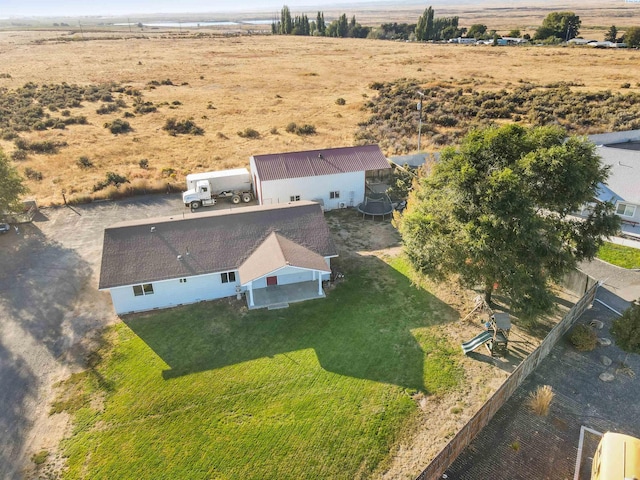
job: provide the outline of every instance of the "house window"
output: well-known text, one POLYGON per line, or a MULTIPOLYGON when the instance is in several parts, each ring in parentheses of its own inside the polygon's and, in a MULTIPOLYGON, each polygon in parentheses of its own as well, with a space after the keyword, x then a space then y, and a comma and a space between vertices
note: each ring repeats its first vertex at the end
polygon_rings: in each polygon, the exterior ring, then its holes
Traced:
POLYGON ((186 278, 182 278, 178 281, 181 283, 186 283, 187 281, 187 279, 186 278))
POLYGON ((294 196, 290 196, 290 202, 300 201, 300 195, 292 195, 294 196))
POLYGON ((333 191, 331 192, 330 193, 330 199, 339 199, 340 197, 340 192, 338 191, 333 191))
POLYGON ((136 285, 134 286, 133 287, 134 296, 139 296, 150 295, 154 293, 153 286, 152 284, 144 284, 140 285, 136 285))
POLYGON ((622 203, 619 203, 615 212, 619 215, 627 217, 632 217, 635 215, 635 211, 636 207, 634 205, 630 205, 622 203))
POLYGON ((222 283, 226 283, 235 282, 236 280, 235 272, 226 272, 221 274, 221 279, 222 283))

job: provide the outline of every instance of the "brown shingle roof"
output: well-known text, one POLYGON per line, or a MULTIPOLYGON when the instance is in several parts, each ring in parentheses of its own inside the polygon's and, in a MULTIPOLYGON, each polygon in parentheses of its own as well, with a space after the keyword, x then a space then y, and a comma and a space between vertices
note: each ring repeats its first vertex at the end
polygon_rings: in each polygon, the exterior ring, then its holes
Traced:
POLYGON ((290 266, 326 272, 331 272, 324 258, 324 257, 284 237, 280 233, 273 232, 253 252, 238 269, 241 283, 244 285, 251 281, 255 280, 286 266, 290 266))
POLYGON ((360 146, 273 154, 253 156, 259 178, 263 181, 335 174, 349 172, 366 171, 390 168, 388 161, 377 145, 360 146))
POLYGON ((338 255, 320 206, 313 202, 294 202, 296 203, 239 208, 228 211, 217 211, 180 218, 168 217, 120 223, 105 229, 99 287, 102 289, 232 270, 236 270, 273 231, 322 257, 338 255))

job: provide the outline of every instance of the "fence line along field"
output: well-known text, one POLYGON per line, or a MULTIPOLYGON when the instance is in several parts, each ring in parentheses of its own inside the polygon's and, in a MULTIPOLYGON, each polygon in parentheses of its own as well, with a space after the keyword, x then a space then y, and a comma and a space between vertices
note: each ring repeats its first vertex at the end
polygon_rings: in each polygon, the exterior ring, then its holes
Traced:
MULTIPOLYGON (((61 204, 63 191, 69 200, 83 201, 117 195, 117 184, 126 181, 118 190, 166 189, 167 184, 182 186, 184 175, 192 172, 246 166, 250 155, 328 147, 354 145, 358 123, 366 121, 370 114, 362 106, 377 93, 370 84, 411 77, 424 86, 441 82, 469 84, 470 78, 484 90, 508 89, 524 81, 539 84, 571 82, 576 90, 637 92, 640 69, 639 54, 636 50, 553 47, 501 47, 424 44, 371 40, 273 36, 227 36, 183 34, 132 35, 96 34, 85 41, 64 41, 54 32, 6 32, 0 32, 0 49, 3 61, 0 71, 1 96, 18 95, 30 81, 33 88, 60 88, 63 83, 85 87, 112 84, 111 100, 81 101, 68 109, 40 104, 53 123, 69 118, 85 117, 86 123, 33 128, 1 136, 0 145, 26 178, 32 195, 42 204, 61 204), (164 129, 170 119, 183 126, 189 120, 185 132, 164 129), (37 145, 61 145, 51 153, 39 153, 37 145), (117 127, 126 121, 131 129, 122 133, 112 133, 114 122, 117 127), (16 140, 21 140, 25 151, 17 153, 16 140), (152 107, 144 114, 144 104, 152 107)), ((417 116, 415 105, 407 104, 406 116, 417 116)))

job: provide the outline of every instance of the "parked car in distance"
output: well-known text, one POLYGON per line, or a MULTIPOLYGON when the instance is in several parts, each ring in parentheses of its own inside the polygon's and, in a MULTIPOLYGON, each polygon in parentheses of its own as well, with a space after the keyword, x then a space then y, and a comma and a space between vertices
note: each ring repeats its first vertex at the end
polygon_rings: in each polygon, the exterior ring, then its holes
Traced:
POLYGON ((0 233, 5 233, 9 232, 11 228, 9 224, 5 223, 0 223, 0 233))

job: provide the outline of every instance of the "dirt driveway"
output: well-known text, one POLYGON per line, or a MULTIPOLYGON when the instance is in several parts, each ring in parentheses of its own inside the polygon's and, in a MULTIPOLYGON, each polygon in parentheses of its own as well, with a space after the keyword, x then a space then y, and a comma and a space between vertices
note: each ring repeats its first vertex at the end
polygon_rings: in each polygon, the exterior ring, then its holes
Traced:
POLYGON ((49 416, 48 412, 54 384, 82 366, 86 351, 91 346, 86 334, 116 320, 108 293, 97 290, 104 227, 123 220, 170 215, 193 214, 184 208, 178 195, 140 197, 128 200, 42 210, 31 224, 24 225, 0 237, 0 479, 15 479, 24 477, 25 468, 30 467, 30 454, 57 446, 66 425, 64 416, 49 416))

